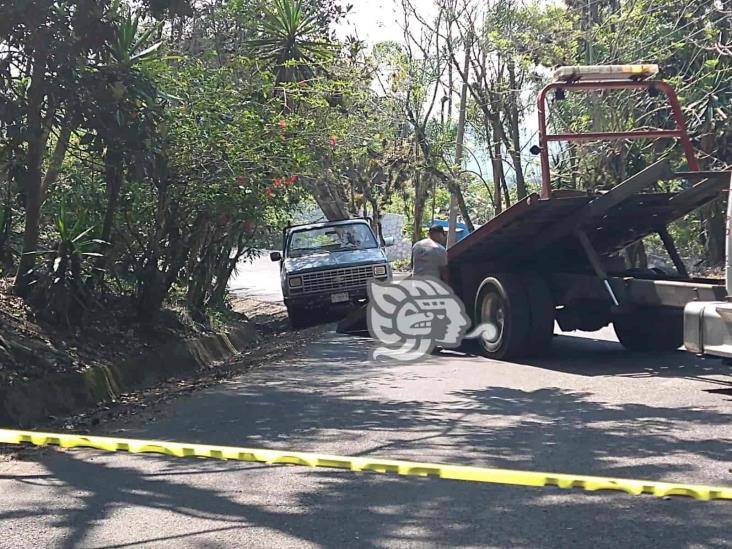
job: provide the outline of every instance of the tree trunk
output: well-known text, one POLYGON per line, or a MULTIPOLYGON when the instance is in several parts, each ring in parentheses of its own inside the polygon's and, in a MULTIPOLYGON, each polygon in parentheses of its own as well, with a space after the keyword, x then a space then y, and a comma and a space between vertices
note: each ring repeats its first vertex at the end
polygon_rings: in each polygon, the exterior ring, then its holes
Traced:
POLYGON ((732 18, 730 18, 728 14, 732 13, 732 0, 723 0, 719 14, 720 38, 720 42, 723 44, 728 44, 732 34, 732 18))
POLYGON ((213 276, 208 266, 208 249, 201 262, 197 263, 189 278, 186 296, 186 301, 187 307, 193 318, 197 321, 202 322, 205 318, 204 314, 205 288, 209 280, 212 280, 213 276))
POLYGON ((212 275, 211 282, 204 290, 204 307, 219 307, 225 304, 226 288, 232 261, 231 254, 233 244, 230 237, 225 239, 218 247, 217 253, 213 257, 214 261, 211 269, 212 275))
POLYGON ((459 179, 462 168, 464 137, 466 120, 467 100, 468 94, 470 58, 470 43, 466 48, 463 73, 464 80, 462 84, 459 109, 458 126, 457 131, 455 153, 455 164, 458 171, 457 180, 453 182, 450 195, 450 204, 447 243, 448 248, 455 244, 456 239, 457 212, 459 201, 455 188, 460 191, 459 179))
POLYGON ((207 214, 200 214, 194 227, 193 238, 190 248, 186 270, 188 281, 188 288, 186 298, 187 307, 197 321, 204 321, 204 306, 206 294, 205 290, 212 282, 214 274, 211 263, 216 239, 217 227, 212 219, 207 214))
POLYGON ((705 236, 704 240, 706 260, 707 265, 712 266, 718 266, 723 264, 725 260, 725 218, 724 205, 723 201, 719 199, 703 207, 704 230, 705 236))
MULTIPOLYGON (((168 209, 169 201, 167 181, 163 179, 157 183, 158 195, 155 217, 155 229, 149 237, 148 246, 148 255, 144 265, 140 282, 137 307, 137 314, 140 319, 153 323, 159 313, 168 291, 165 274, 159 267, 159 261, 162 255, 161 242, 164 238, 167 227, 168 209)), ((169 248, 173 246, 173 238, 167 238, 169 248)), ((176 275, 180 269, 176 269, 176 275)))
POLYGON ((647 255, 645 249, 644 242, 641 240, 625 248, 623 251, 627 267, 633 269, 648 269, 647 255))
POLYGON ((452 191, 456 197, 459 209, 464 222, 470 232, 472 232, 475 228, 463 194, 461 189, 454 180, 449 183, 455 187, 452 191))
POLYGON ((141 288, 137 305, 137 315, 140 320, 153 324, 158 315, 164 301, 166 293, 165 284, 165 277, 151 257, 146 263, 143 268, 139 283, 141 288))
MULTIPOLYGON (((702 208, 705 252, 707 265, 712 266, 722 265, 725 261, 726 227, 725 218, 726 220, 725 204, 722 199, 717 199, 702 208)), ((716 146, 715 139, 714 122, 707 117, 704 126, 703 134, 701 138, 701 147, 706 157, 702 162, 702 169, 711 169, 716 146)))
POLYGON ((231 262, 226 262, 218 265, 214 281, 207 304, 208 306, 221 307, 225 305, 226 291, 228 281, 235 267, 235 263, 232 267, 231 262))
MULTIPOLYGON (((166 196, 159 200, 163 209, 164 214, 161 218, 161 231, 158 243, 164 238, 165 248, 160 248, 160 258, 163 259, 164 265, 160 271, 163 275, 162 288, 160 295, 160 307, 172 287, 180 278, 180 274, 186 265, 190 248, 190 240, 186 240, 180 227, 178 210, 176 205, 167 194, 167 186, 164 191, 166 196)), ((190 234, 190 231, 185 231, 185 234, 190 234)), ((158 271, 156 262, 155 270, 158 271)), ((144 297, 141 292, 140 298, 144 297)))
POLYGON ((498 135, 498 131, 494 125, 492 140, 493 144, 492 157, 492 162, 494 186, 496 215, 503 210, 502 202, 503 186, 503 166, 502 161, 500 136, 498 135))
POLYGON ((14 282, 14 290, 17 295, 26 298, 32 278, 30 272, 35 264, 35 254, 38 248, 42 201, 42 161, 46 145, 47 135, 44 131, 43 108, 46 84, 45 77, 49 43, 46 36, 39 32, 35 36, 35 44, 31 74, 31 83, 28 93, 28 105, 27 122, 28 142, 25 171, 22 182, 22 187, 25 194, 25 223, 22 253, 14 282))
POLYGON ((11 251, 8 246, 8 242, 13 223, 13 214, 12 203, 13 197, 11 191, 11 180, 6 181, 7 188, 6 199, 2 211, 2 225, 0 228, 0 265, 8 270, 12 268, 13 258, 11 251))
POLYGON ((429 179, 423 176, 417 175, 415 179, 415 189, 413 221, 412 240, 413 243, 421 239, 422 235, 422 223, 424 216, 424 210, 428 194, 429 179))
MULTIPOLYGON (((105 251, 109 250, 112 239, 112 233, 115 215, 123 182, 123 175, 121 167, 121 154, 108 151, 105 157, 106 196, 107 200, 103 221, 102 229, 99 237, 105 244, 105 251)), ((103 282, 106 263, 106 255, 104 254, 96 260, 96 281, 99 283, 103 282)))
POLYGON ((501 182, 504 193, 504 203, 506 209, 510 207, 512 203, 510 193, 507 184, 504 172, 502 170, 501 175, 501 182))
POLYGON ((306 184, 313 197, 325 216, 327 220, 331 221, 350 218, 347 200, 345 200, 334 193, 331 187, 327 182, 310 180, 306 184))
POLYGON ((188 255, 186 266, 186 270, 189 277, 194 270, 196 265, 201 262, 202 258, 200 255, 205 248, 205 243, 208 237, 211 224, 210 216, 204 212, 200 212, 195 221, 191 230, 191 238, 189 246, 188 255))
POLYGON ((570 170, 570 188, 574 190, 579 188, 578 178, 579 170, 579 157, 577 153, 578 148, 576 144, 572 142, 568 142, 568 147, 570 170))
POLYGON ((372 219, 371 224, 372 228, 375 233, 380 244, 383 245, 384 243, 384 238, 382 228, 381 216, 382 216, 380 208, 378 202, 376 198, 371 198, 370 201, 372 209, 372 219))
POLYGON ((246 252, 250 249, 244 242, 244 234, 238 236, 236 251, 233 258, 229 257, 228 262, 222 262, 221 268, 216 277, 216 282, 212 291, 209 303, 216 305, 223 305, 225 301, 227 285, 237 265, 246 252))
POLYGON ((510 89, 508 108, 509 131, 511 142, 509 149, 509 154, 512 160, 516 178, 517 196, 519 200, 527 196, 527 189, 522 165, 521 154, 520 129, 519 126, 521 118, 519 108, 518 90, 519 86, 516 76, 515 64, 511 60, 508 64, 509 85, 510 89))
POLYGON ((73 130, 70 123, 66 122, 61 127, 58 139, 56 143, 52 157, 42 183, 42 196, 44 200, 50 185, 56 182, 67 151, 71 135, 73 130))
POLYGON ((188 309, 194 319, 200 322, 205 322, 205 308, 207 292, 206 290, 212 286, 216 272, 216 265, 212 263, 216 256, 217 250, 214 249, 213 241, 209 241, 205 248, 205 252, 201 262, 197 263, 188 284, 187 301, 188 309))
MULTIPOLYGON (((15 293, 22 297, 27 297, 28 286, 32 279, 31 272, 35 264, 35 257, 32 253, 38 250, 38 245, 42 203, 40 190, 41 176, 40 161, 36 164, 34 159, 33 164, 28 166, 25 179, 26 192, 25 213, 25 223, 22 253, 14 283, 15 293)), ((29 150, 28 156, 29 160, 36 155, 29 150)))
POLYGON ((119 163, 120 159, 118 155, 108 153, 105 161, 106 195, 107 201, 100 238, 106 242, 111 242, 111 238, 115 214, 121 190, 123 178, 122 170, 119 163))

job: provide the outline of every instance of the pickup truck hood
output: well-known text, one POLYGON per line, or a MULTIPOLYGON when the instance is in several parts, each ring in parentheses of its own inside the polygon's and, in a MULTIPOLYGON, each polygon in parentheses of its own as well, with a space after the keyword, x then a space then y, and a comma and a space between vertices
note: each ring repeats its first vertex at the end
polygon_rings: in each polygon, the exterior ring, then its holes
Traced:
POLYGON ((384 263, 388 262, 386 256, 380 248, 346 251, 330 253, 324 253, 312 254, 300 257, 285 259, 284 265, 284 269, 287 274, 291 274, 308 271, 360 265, 365 264, 384 263))

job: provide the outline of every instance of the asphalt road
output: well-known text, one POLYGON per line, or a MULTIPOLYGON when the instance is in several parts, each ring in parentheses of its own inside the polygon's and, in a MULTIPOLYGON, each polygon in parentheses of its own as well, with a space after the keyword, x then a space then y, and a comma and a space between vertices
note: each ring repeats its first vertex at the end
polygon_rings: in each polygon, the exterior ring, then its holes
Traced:
MULTIPOLYGON (((98 426, 98 434, 272 448, 569 473, 641 478, 732 486, 732 367, 681 352, 659 355, 626 354, 608 330, 590 337, 557 336, 552 357, 530 363, 502 363, 448 351, 415 364, 369 361, 370 340, 330 333, 312 345, 304 354, 254 371, 149 412, 156 420, 98 426)), ((29 454, 25 461, 0 462, 0 547, 342 547, 671 548, 732 547, 732 502, 700 502, 688 499, 517 487, 290 467, 92 452, 47 450, 29 454)), ((260 293, 277 300, 267 257, 252 265, 260 293)))
POLYGON ((228 288, 233 294, 270 302, 281 302, 283 298, 282 294, 279 271, 279 264, 270 260, 268 250, 262 250, 262 255, 250 261, 243 261, 238 264, 237 269, 229 281, 228 288))
MULTIPOLYGON (((553 357, 533 364, 498 363, 477 357, 446 353, 413 365, 368 361, 369 340, 329 334, 302 355, 184 398, 157 411, 156 422, 101 427, 99 431, 133 436, 562 472, 732 485, 732 371, 716 360, 703 361, 682 353, 648 356, 626 354, 617 343, 565 336, 557 338, 553 357)), ((463 483, 450 481, 188 459, 48 450, 25 461, 0 463, 0 544, 4 547, 124 547, 142 544, 164 547, 557 547, 732 547, 732 504, 573 491, 463 483)))

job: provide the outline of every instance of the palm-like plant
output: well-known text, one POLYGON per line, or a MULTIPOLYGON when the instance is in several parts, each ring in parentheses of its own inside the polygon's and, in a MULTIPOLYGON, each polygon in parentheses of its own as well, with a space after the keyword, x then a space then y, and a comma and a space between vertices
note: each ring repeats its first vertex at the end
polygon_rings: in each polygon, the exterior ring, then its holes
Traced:
POLYGON ((32 285, 32 299, 46 319, 69 327, 81 322, 83 314, 89 303, 91 296, 85 283, 91 269, 89 263, 84 259, 101 257, 100 253, 93 251, 99 245, 108 243, 87 236, 95 229, 87 220, 83 213, 74 221, 69 218, 66 208, 61 204, 55 223, 57 238, 52 249, 35 251, 33 255, 46 256, 48 260, 45 269, 39 269, 32 285))
POLYGON ((307 12, 301 0, 274 0, 271 7, 266 8, 259 32, 259 37, 248 42, 256 54, 273 65, 275 72, 275 86, 285 81, 306 80, 312 78, 317 67, 331 59, 334 53, 334 45, 322 37, 322 32, 316 12, 307 12))
POLYGON ((140 29, 140 16, 127 7, 124 9, 117 7, 118 15, 112 25, 113 35, 109 41, 107 51, 109 59, 107 64, 128 65, 132 65, 147 58, 161 46, 161 40, 150 45, 151 38, 160 28, 160 23, 151 25, 144 29, 140 29))

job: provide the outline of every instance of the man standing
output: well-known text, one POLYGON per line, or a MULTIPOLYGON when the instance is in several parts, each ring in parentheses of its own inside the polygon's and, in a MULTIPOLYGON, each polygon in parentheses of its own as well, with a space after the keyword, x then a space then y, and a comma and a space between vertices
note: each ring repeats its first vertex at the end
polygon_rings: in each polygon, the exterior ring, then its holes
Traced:
POLYGON ((435 278, 448 283, 447 256, 446 246, 447 236, 443 227, 439 225, 433 225, 429 228, 428 237, 415 243, 412 250, 412 275, 415 277, 422 277, 426 276, 435 278))

